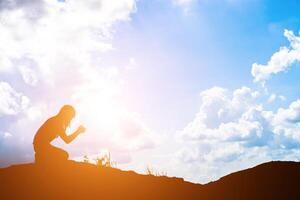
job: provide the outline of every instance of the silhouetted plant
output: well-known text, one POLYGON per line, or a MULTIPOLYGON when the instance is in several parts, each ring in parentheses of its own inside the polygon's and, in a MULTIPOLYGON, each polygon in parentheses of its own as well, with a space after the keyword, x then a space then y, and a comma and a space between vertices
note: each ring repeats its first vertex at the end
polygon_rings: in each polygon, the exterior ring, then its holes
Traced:
MULTIPOLYGON (((111 160, 110 152, 107 153, 100 156, 96 156, 98 157, 95 159, 94 158, 95 163, 97 166, 106 167, 112 167, 116 168, 117 164, 111 160)), ((83 162, 87 163, 91 163, 89 157, 85 155, 83 159, 83 162)))
POLYGON ((99 157, 98 155, 97 158, 94 160, 96 161, 96 165, 106 167, 112 167, 112 163, 110 153, 109 151, 108 153, 101 156, 99 157))
POLYGON ((86 163, 90 163, 89 159, 87 155, 86 154, 83 158, 83 162, 86 163))
POLYGON ((155 176, 167 176, 167 172, 165 171, 156 171, 155 176))
POLYGON ((154 175, 154 171, 152 167, 148 165, 147 164, 146 170, 146 174, 149 175, 154 175))
POLYGON ((154 169, 154 168, 149 165, 147 165, 146 169, 146 173, 147 175, 158 176, 167 176, 167 172, 163 171, 159 171, 154 169))

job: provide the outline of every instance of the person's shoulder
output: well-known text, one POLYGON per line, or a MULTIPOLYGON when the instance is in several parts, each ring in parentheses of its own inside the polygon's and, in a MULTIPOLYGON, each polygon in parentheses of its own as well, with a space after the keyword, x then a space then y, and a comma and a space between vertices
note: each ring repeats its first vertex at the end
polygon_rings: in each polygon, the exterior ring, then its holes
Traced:
POLYGON ((50 118, 46 120, 44 124, 50 125, 54 126, 53 125, 57 124, 59 120, 58 119, 56 116, 52 116, 54 117, 50 117, 50 118))
POLYGON ((44 122, 50 122, 55 121, 55 116, 53 116, 49 118, 44 122))
POLYGON ((47 129, 50 129, 55 132, 60 132, 64 131, 61 120, 56 116, 54 116, 50 118, 46 120, 46 121, 43 126, 47 129))

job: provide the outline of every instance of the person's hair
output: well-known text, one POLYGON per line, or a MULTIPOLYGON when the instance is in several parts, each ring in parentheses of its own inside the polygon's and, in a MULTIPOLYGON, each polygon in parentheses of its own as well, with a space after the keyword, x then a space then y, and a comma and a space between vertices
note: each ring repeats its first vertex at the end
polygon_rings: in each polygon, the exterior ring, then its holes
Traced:
MULTIPOLYGON (((71 119, 75 117, 76 112, 73 106, 69 105, 64 105, 60 110, 58 114, 60 116, 64 119, 71 119)), ((66 127, 70 125, 69 124, 65 124, 66 127)))

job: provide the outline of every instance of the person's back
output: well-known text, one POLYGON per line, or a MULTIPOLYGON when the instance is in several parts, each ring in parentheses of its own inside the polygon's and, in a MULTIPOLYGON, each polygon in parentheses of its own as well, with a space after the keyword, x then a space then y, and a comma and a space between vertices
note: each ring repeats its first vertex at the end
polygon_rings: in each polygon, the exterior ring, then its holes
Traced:
POLYGON ((50 144, 54 139, 58 137, 60 132, 64 132, 65 131, 62 125, 63 124, 60 124, 58 119, 54 116, 45 121, 43 125, 39 128, 34 138, 33 144, 37 145, 42 144, 47 145, 45 144, 50 144))
POLYGON ((53 140, 59 136, 66 142, 64 143, 69 143, 73 141, 79 134, 85 132, 85 127, 81 126, 73 133, 69 135, 66 135, 65 130, 69 126, 70 122, 75 116, 75 110, 71 105, 66 105, 61 108, 59 113, 55 116, 48 119, 38 130, 34 138, 33 143, 34 148, 35 152, 35 158, 36 162, 41 162, 50 161, 50 162, 68 160, 68 153, 62 149, 52 146, 51 143, 53 140))

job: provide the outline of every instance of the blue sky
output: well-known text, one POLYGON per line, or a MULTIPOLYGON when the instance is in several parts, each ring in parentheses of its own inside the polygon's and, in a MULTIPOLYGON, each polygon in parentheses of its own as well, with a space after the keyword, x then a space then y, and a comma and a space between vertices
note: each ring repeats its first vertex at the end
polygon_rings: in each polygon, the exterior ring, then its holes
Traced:
MULTIPOLYGON (((185 13, 182 7, 177 7, 170 1, 141 1, 137 3, 138 11, 132 15, 131 24, 122 24, 115 36, 115 46, 119 47, 121 53, 129 56, 141 54, 144 63, 141 67, 139 76, 132 77, 132 88, 136 85, 145 84, 140 89, 152 96, 151 100, 155 107, 159 107, 158 112, 168 115, 167 119, 176 117, 177 107, 186 107, 185 112, 180 115, 178 120, 174 119, 178 125, 194 115, 198 94, 203 90, 215 86, 220 86, 231 89, 244 85, 254 87, 258 87, 253 81, 251 74, 251 66, 254 62, 266 63, 271 55, 283 45, 288 45, 288 41, 283 36, 283 32, 286 28, 297 32, 299 28, 299 20, 297 16, 298 5, 296 1, 291 1, 283 5, 278 1, 238 1, 228 2, 224 1, 202 2, 195 2, 189 5, 189 13, 185 13), (155 52, 160 52, 158 56, 155 52), (162 65, 161 60, 165 61, 162 65)), ((294 92, 298 88, 293 88, 291 92, 287 91, 286 87, 290 88, 297 83, 297 68, 287 76, 280 75, 271 80, 270 86, 275 92, 290 95, 295 99, 294 92), (293 80, 293 84, 284 84, 293 80)), ((146 98, 140 107, 142 113, 152 113, 154 108, 145 109, 146 98)), ((155 113, 150 119, 155 119, 159 113, 155 113)), ((140 103, 142 98, 136 98, 140 103)), ((169 122, 163 122, 161 126, 169 122)), ((141 90, 136 93, 143 93, 141 90)))
POLYGON ((229 0, 138 0, 120 0, 112 2, 108 0, 89 0, 80 2, 45 0, 39 2, 30 0, 23 1, 13 0, 0 3, 0 138, 0 167, 20 162, 29 162, 33 160, 32 139, 38 127, 49 117, 55 114, 63 104, 69 103, 75 106, 78 114, 69 131, 82 123, 87 127, 87 133, 69 146, 58 140, 54 144, 68 150, 72 158, 80 160, 85 154, 94 157, 108 150, 120 168, 144 172, 147 164, 159 171, 165 171, 172 176, 180 176, 190 181, 206 183, 229 173, 271 160, 298 160, 300 156, 300 120, 299 82, 300 41, 299 34, 300 26, 299 5, 298 1, 229 0))

